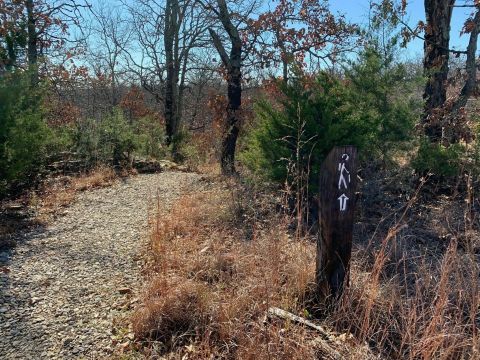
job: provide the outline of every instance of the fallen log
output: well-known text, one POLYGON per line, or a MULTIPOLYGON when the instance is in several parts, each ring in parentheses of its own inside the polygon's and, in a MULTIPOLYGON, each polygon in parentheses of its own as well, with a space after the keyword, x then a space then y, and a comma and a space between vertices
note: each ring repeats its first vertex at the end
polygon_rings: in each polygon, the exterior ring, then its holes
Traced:
POLYGON ((312 322, 301 317, 276 307, 270 307, 268 310, 268 317, 275 316, 281 318, 285 320, 289 320, 293 322, 302 324, 307 326, 317 331, 327 340, 331 341, 333 336, 321 326, 317 325, 312 322))
POLYGON ((325 356, 326 356, 330 359, 339 360, 343 360, 346 358, 332 347, 329 343, 334 343, 335 337, 326 330, 321 326, 301 317, 276 307, 271 307, 268 309, 267 316, 270 318, 275 317, 291 321, 295 323, 301 324, 306 326, 320 333, 321 337, 315 338, 315 345, 319 346, 323 351, 325 356))

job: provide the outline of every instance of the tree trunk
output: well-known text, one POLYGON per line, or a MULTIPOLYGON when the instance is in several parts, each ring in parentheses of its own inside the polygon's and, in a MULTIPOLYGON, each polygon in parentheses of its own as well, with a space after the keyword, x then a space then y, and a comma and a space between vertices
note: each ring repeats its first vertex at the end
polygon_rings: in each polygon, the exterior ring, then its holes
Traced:
POLYGON ((166 73, 165 91, 164 114, 166 126, 167 146, 173 143, 177 134, 178 127, 177 104, 178 69, 176 65, 175 56, 175 29, 177 28, 178 10, 178 0, 167 0, 165 11, 165 30, 164 39, 166 62, 166 73))
POLYGON ((283 76, 283 81, 286 85, 288 82, 288 67, 290 59, 288 52, 285 46, 285 44, 280 33, 280 31, 277 27, 276 32, 276 40, 280 49, 281 53, 282 70, 283 76))
POLYGON ((15 47, 16 46, 15 39, 15 33, 12 31, 11 33, 6 35, 5 40, 6 45, 7 49, 7 55, 8 55, 5 61, 5 67, 6 71, 12 71, 15 65, 16 65, 17 55, 15 47))
POLYGON ((425 102, 423 121, 425 135, 433 142, 440 142, 442 135, 442 129, 441 122, 434 118, 434 110, 443 106, 446 100, 446 85, 448 73, 450 26, 454 0, 425 0, 426 28, 425 32, 424 53, 424 72, 427 78, 427 84, 426 84, 423 97, 425 102))
POLYGON ((228 101, 227 109, 226 130, 225 136, 222 142, 221 157, 221 164, 222 174, 227 175, 231 175, 235 174, 235 158, 236 144, 239 132, 239 126, 242 89, 241 83, 242 47, 242 42, 238 30, 231 21, 231 15, 228 11, 225 0, 217 0, 219 10, 218 15, 224 29, 228 35, 231 43, 231 49, 228 56, 220 38, 213 29, 209 28, 210 35, 217 50, 227 71, 228 101))
POLYGON ((282 60, 283 76, 283 81, 286 85, 288 82, 288 61, 285 59, 282 60))
POLYGON ((235 154, 236 144, 239 132, 239 114, 238 114, 241 104, 241 95, 242 91, 241 84, 241 74, 240 65, 232 66, 228 74, 228 94, 227 117, 227 130, 224 138, 222 144, 221 165, 222 173, 226 175, 231 175, 235 173, 235 154))
POLYGON ((26 0, 25 4, 27 13, 27 33, 28 37, 27 46, 27 54, 28 62, 30 69, 32 73, 31 77, 32 85, 36 85, 38 82, 38 71, 37 67, 38 57, 38 37, 36 29, 36 21, 34 11, 34 0, 26 0))
POLYGON ((181 67, 181 72, 179 76, 178 92, 177 107, 177 116, 180 121, 183 117, 184 104, 183 106, 184 95, 186 87, 185 85, 187 70, 188 59, 189 57, 190 45, 188 48, 184 49, 181 57, 177 61, 178 66, 179 70, 181 67))
POLYGON ((477 68, 476 59, 477 45, 480 23, 480 11, 477 11, 473 19, 473 27, 470 33, 469 43, 467 49, 466 68, 466 72, 467 78, 465 83, 461 91, 460 95, 453 108, 453 112, 458 112, 462 108, 466 106, 468 100, 471 96, 475 95, 477 88, 477 68))

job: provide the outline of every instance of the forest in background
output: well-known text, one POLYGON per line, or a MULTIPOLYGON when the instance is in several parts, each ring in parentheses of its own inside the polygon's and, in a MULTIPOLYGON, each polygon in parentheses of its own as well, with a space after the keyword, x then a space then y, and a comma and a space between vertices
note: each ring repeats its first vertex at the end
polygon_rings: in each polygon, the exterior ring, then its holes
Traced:
POLYGON ((213 354, 241 358, 310 358, 331 355, 323 342, 313 344, 306 330, 286 329, 279 323, 265 331, 262 317, 270 303, 309 318, 319 320, 354 339, 345 351, 360 358, 376 355, 397 359, 472 358, 479 355, 479 289, 478 183, 480 152, 478 137, 478 35, 480 28, 480 5, 479 1, 425 0, 425 20, 412 25, 407 1, 369 1, 368 26, 361 26, 331 11, 327 0, 281 0, 269 5, 258 0, 139 0, 110 2, 75 0, 0 0, 0 198, 10 198, 39 187, 44 179, 61 174, 81 174, 108 167, 120 172, 167 159, 195 171, 225 176, 226 189, 186 197, 175 206, 171 216, 159 217, 151 238, 151 271, 155 276, 141 308, 132 318, 138 342, 132 350, 182 356, 187 353, 206 358, 213 354), (357 177, 361 180, 351 285, 334 310, 312 299, 312 237, 318 227, 317 193, 320 165, 334 145, 357 145, 361 159, 357 177), (460 34, 450 34, 454 7, 471 11, 460 34), (405 47, 414 38, 424 42, 424 59, 405 60, 405 47), (468 39, 466 49, 452 49, 449 38, 462 35, 468 39), (276 261, 268 257, 278 252, 276 261))
MULTIPOLYGON (((427 20, 412 28, 406 21, 410 16, 406 2, 371 2, 367 29, 348 22, 344 16, 332 13, 326 1, 281 1, 273 7, 254 1, 217 2, 179 1, 165 2, 140 0, 136 2, 16 1, 1 2, 1 33, 2 129, 1 192, 5 194, 34 183, 37 174, 57 160, 84 171, 103 164, 131 167, 134 158, 167 158, 193 164, 220 162, 222 174, 236 174, 235 160, 239 158, 241 167, 269 180, 284 182, 290 173, 294 182, 311 164, 318 164, 334 144, 350 144, 358 146, 365 161, 394 165, 394 158, 404 157, 417 173, 432 172, 439 176, 456 176, 476 157, 475 124, 477 22, 475 2, 458 5, 473 10, 461 33, 470 38, 466 50, 449 49, 450 24, 454 2, 433 2, 426 7, 427 20), (401 61, 403 48, 415 36, 425 41, 424 60, 401 61)), ((313 179, 319 174, 314 165, 308 176, 313 179)))

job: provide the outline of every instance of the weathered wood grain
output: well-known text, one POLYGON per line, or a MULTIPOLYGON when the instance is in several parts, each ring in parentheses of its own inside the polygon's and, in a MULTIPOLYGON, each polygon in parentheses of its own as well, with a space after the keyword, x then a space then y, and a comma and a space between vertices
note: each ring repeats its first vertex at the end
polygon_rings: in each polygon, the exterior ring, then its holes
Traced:
POLYGON ((316 280, 319 296, 324 299, 332 295, 335 299, 341 294, 344 284, 348 284, 349 265, 351 254, 355 201, 357 160, 357 149, 353 146, 342 146, 333 148, 321 166, 319 193, 319 221, 320 227, 318 235, 317 245, 316 280))

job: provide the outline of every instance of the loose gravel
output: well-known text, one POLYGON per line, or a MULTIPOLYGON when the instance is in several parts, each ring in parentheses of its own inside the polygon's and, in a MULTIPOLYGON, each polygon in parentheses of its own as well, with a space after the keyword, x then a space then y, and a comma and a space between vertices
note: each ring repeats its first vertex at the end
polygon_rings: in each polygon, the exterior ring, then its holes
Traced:
POLYGON ((117 318, 128 314, 135 302, 135 294, 141 286, 140 270, 142 263, 141 250, 148 233, 148 214, 153 214, 158 204, 165 209, 186 189, 191 189, 200 182, 201 176, 196 174, 175 172, 165 172, 160 174, 140 175, 122 180, 107 188, 88 191, 79 194, 75 202, 47 227, 34 229, 20 235, 17 246, 8 252, 0 252, 0 359, 101 359, 111 357, 115 347, 115 322, 117 318))

